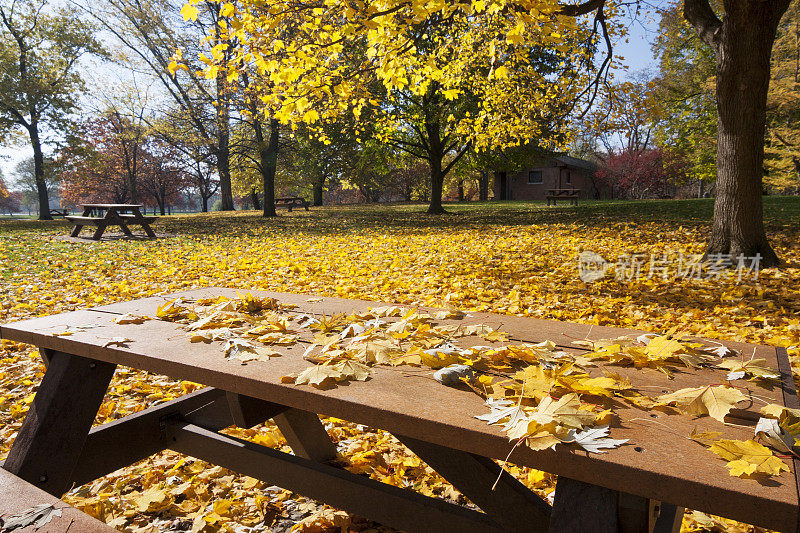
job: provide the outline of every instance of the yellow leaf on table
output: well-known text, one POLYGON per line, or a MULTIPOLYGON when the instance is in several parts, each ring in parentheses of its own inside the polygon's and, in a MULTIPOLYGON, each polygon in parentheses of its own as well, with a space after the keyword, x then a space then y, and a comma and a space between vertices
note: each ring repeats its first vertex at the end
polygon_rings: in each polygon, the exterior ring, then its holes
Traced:
POLYGON ((736 404, 747 399, 743 393, 735 388, 723 386, 707 386, 703 387, 681 389, 672 393, 663 395, 656 398, 656 402, 661 405, 674 405, 679 409, 687 414, 700 416, 708 415, 724 423, 724 418, 736 404))
POLYGON ((535 411, 531 413, 530 417, 540 424, 544 425, 554 422, 559 425, 566 427, 580 429, 587 425, 593 424, 596 416, 594 412, 582 409, 580 400, 577 394, 571 393, 563 396, 559 399, 555 401, 552 397, 547 396, 540 402, 535 411))
POLYGON ((120 316, 115 319, 114 322, 121 325, 130 324, 140 324, 151 319, 147 316, 142 316, 130 313, 125 314, 120 316))
POLYGON ((765 475, 778 475, 783 471, 789 471, 788 466, 780 459, 774 456, 770 449, 752 440, 747 441, 723 439, 713 443, 709 449, 719 456, 728 461, 727 465, 730 471, 730 475, 738 477, 747 477, 760 474, 765 475))

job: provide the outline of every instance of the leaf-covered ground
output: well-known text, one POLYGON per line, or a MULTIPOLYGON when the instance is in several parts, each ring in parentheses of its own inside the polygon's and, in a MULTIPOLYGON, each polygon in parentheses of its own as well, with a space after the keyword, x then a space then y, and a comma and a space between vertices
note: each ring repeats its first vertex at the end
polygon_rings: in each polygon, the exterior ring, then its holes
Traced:
MULTIPOLYGON (((770 238, 786 264, 783 269, 762 271, 757 282, 729 276, 706 280, 676 279, 673 265, 665 281, 659 275, 647 279, 647 263, 639 280, 617 281, 612 269, 606 277, 589 285, 579 280, 577 254, 590 249, 613 262, 621 256, 637 253, 656 256, 701 253, 708 228, 711 201, 674 201, 586 203, 576 208, 545 208, 538 204, 516 203, 451 206, 449 216, 427 217, 420 206, 318 208, 265 221, 252 212, 166 217, 155 228, 167 237, 153 242, 116 240, 97 243, 72 243, 62 239, 67 227, 62 222, 0 221, 0 322, 203 286, 227 286, 454 307, 659 331, 677 330, 706 337, 787 346, 792 357, 800 359, 800 198, 767 198, 765 211, 770 238)), ((72 491, 64 499, 125 531, 201 530, 254 531, 369 529, 376 525, 255 480, 167 452, 72 491)), ((337 441, 346 467, 388 482, 464 503, 461 496, 388 434, 334 419, 325 419, 330 435, 337 441)), ((0 360, 0 458, 6 455, 44 371, 33 347, 2 341, 0 360)), ((96 422, 103 423, 194 389, 196 385, 120 368, 96 422)), ((750 527, 693 512, 684 522, 684 530, 750 531, 750 527)), ((555 476, 512 466, 511 471, 543 496, 552 493, 555 476)), ((267 425, 232 432, 274 448, 286 445, 276 427, 267 425)))

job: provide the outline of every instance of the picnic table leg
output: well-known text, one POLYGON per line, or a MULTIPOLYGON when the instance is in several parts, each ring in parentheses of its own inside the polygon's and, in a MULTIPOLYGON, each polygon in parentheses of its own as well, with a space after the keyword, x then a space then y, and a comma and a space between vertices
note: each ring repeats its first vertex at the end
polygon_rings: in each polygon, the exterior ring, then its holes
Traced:
POLYGON ((83 446, 117 365, 59 352, 52 352, 45 375, 2 468, 58 497, 70 488, 70 478, 79 458, 83 446))
POLYGON ((336 445, 332 442, 319 418, 316 414, 296 409, 289 409, 273 418, 279 429, 289 445, 297 456, 321 462, 327 462, 337 457, 336 445))
POLYGON ((597 533, 677 533, 680 527, 683 511, 672 505, 586 483, 559 475, 557 482, 549 532, 554 533, 576 533, 590 530, 597 533))
POLYGON ((98 225, 92 237, 93 240, 100 240, 106 228, 106 224, 104 220, 102 219, 98 221, 98 225))
POLYGON ((134 219, 142 228, 145 232, 149 238, 155 238, 157 237, 155 233, 147 222, 138 208, 135 208, 131 211, 135 218, 134 219))
POLYGON ((403 436, 396 436, 399 440, 475 504, 506 531, 533 532, 547 532, 551 510, 550 505, 512 476, 491 459, 403 436))
POLYGON ((71 237, 78 237, 83 227, 83 225, 78 225, 76 224, 73 228, 70 234, 71 237))

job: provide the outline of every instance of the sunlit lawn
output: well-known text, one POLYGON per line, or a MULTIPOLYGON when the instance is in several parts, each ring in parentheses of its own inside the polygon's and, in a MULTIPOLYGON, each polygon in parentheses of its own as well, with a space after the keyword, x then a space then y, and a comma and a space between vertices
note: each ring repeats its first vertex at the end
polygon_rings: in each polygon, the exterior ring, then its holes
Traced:
MULTIPOLYGON (((156 241, 67 242, 67 223, 12 220, 0 220, 0 301, 3 322, 200 286, 226 286, 455 307, 660 331, 672 328, 703 336, 787 346, 796 359, 800 350, 800 197, 769 197, 764 200, 768 233, 786 267, 762 271, 756 281, 726 274, 719 279, 687 280, 670 271, 667 281, 659 277, 624 280, 616 280, 612 269, 604 279, 588 284, 579 280, 577 254, 585 249, 597 252, 613 263, 622 255, 637 253, 654 256, 702 253, 713 205, 712 200, 616 202, 583 202, 576 208, 521 202, 448 204, 449 215, 425 216, 423 205, 322 207, 263 220, 256 211, 166 216, 154 228, 165 237, 156 241)), ((165 471, 175 465, 174 453, 162 455, 99 483, 91 490, 72 494, 66 499, 116 526, 132 529, 157 520, 192 520, 203 513, 194 494, 149 507, 138 500, 144 491, 164 489, 165 471), (102 497, 114 488, 120 490, 120 498, 102 497)), ((6 453, 43 371, 30 347, 4 342, 0 386, 0 457, 6 453)), ((103 422, 193 388, 136 372, 120 371, 97 421, 103 422)), ((270 513, 259 514, 254 483, 238 476, 221 484, 214 480, 230 474, 222 470, 203 470, 200 481, 208 498, 235 498, 238 504, 217 525, 258 523, 266 515, 296 521, 292 505, 269 504, 270 513)), ((381 432, 361 433, 345 423, 330 427, 335 439, 354 438, 362 449, 398 446, 381 432)), ((417 469, 415 483, 425 493, 452 495, 438 477, 417 469)), ((543 495, 552 490, 553 478, 524 469, 512 470, 543 495)), ((263 426, 245 435, 279 447, 283 441, 274 427, 263 426)), ((309 522, 326 525, 332 518, 312 505, 308 510, 309 522)), ((365 459, 359 467, 382 480, 384 467, 365 459)), ((182 465, 170 475, 188 479, 198 466, 182 465)))

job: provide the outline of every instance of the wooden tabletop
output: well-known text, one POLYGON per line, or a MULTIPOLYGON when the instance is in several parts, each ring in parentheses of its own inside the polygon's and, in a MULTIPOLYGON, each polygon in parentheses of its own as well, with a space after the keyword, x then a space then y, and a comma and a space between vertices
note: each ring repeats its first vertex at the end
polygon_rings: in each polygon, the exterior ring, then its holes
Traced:
MULTIPOLYGON (((154 319, 138 325, 119 325, 112 322, 119 314, 133 313, 155 317, 157 306, 177 296, 172 294, 18 322, 0 326, 1 337, 171 376, 325 415, 329 415, 457 449, 499 459, 506 458, 512 446, 500 430, 473 417, 488 412, 481 398, 469 391, 446 387, 431 379, 431 370, 408 367, 374 367, 372 378, 365 382, 352 382, 327 390, 281 383, 280 377, 306 368, 311 364, 301 358, 307 344, 301 343, 286 347, 273 347, 284 355, 266 362, 252 362, 246 365, 224 359, 221 343, 192 343, 177 324, 154 319), (114 336, 132 339, 125 347, 103 347, 114 336), (67 330, 75 332, 68 336, 52 336, 67 330)), ((798 530, 798 493, 792 461, 786 461, 792 469, 761 483, 729 476, 725 462, 688 437, 693 429, 723 432, 723 438, 751 439, 761 403, 734 411, 735 425, 724 425, 709 417, 695 419, 682 414, 641 410, 621 402, 613 408, 619 420, 612 428, 611 437, 630 440, 628 444, 604 454, 589 454, 568 445, 537 452, 523 446, 517 447, 509 461, 595 484, 777 530, 798 530)), ((582 352, 571 343, 577 339, 599 339, 642 333, 623 329, 473 312, 458 323, 491 325, 511 334, 511 343, 551 340, 568 351, 582 352)), ((683 388, 708 385, 718 379, 719 370, 677 371, 672 379, 655 370, 613 366, 613 370, 629 378, 635 387, 653 396, 683 388)), ((385 304, 325 297, 308 303, 309 296, 256 291, 252 293, 299 306, 293 311, 318 314, 349 313, 385 304)), ((730 342, 724 345, 766 359, 769 366, 779 368, 775 348, 730 342)), ((784 403, 781 386, 768 388, 742 381, 763 402, 784 403)), ((236 296, 236 290, 211 288, 179 293, 184 297, 236 296)))

